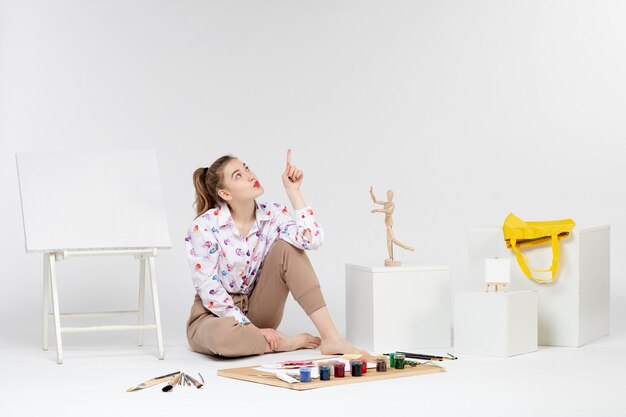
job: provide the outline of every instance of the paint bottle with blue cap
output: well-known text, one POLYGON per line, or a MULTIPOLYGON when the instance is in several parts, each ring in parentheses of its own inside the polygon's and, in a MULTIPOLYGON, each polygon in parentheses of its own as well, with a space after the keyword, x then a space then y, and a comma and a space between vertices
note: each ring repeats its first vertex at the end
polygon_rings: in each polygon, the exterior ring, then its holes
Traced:
POLYGON ((326 364, 319 366, 319 372, 320 380, 322 381, 326 381, 330 380, 331 374, 331 369, 330 365, 326 364))
POLYGON ((311 382, 311 369, 308 367, 304 366, 299 368, 300 376, 300 382, 304 383, 308 383, 311 382))

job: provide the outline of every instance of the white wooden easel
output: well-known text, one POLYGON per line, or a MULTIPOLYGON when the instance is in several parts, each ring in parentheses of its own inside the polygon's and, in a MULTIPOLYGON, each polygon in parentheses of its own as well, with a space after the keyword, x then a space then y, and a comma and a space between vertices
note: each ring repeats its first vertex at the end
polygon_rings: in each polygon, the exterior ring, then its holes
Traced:
POLYGON ((63 363, 62 333, 128 330, 138 330, 138 345, 143 346, 144 330, 155 330, 159 360, 164 358, 162 334, 155 268, 157 249, 171 246, 162 200, 155 153, 150 151, 116 152, 26 153, 17 155, 27 252, 43 252, 43 349, 48 350, 48 321, 53 317, 57 349, 57 363, 63 363), (139 297, 137 310, 124 311, 80 312, 76 313, 60 312, 56 268, 57 262, 79 256, 130 256, 139 260, 139 297), (95 317, 137 315, 137 324, 98 326, 66 327, 61 325, 61 317, 95 317), (98 219, 90 229, 90 236, 86 237, 79 227, 70 227, 84 221, 85 207, 93 203, 94 198, 101 200, 98 206, 102 212, 110 210, 118 214, 100 217, 97 209, 86 214, 98 219), (154 324, 145 324, 144 304, 147 285, 146 274, 149 278, 154 315, 154 324), (69 182, 62 198, 49 192, 64 179, 69 182), (91 189, 97 190, 93 196, 88 195, 91 189))
POLYGON ((155 266, 156 248, 148 249, 93 250, 44 252, 43 299, 43 349, 48 351, 48 326, 51 315, 54 321, 57 351, 57 363, 63 363, 62 340, 61 333, 69 333, 99 331, 138 330, 138 346, 143 346, 143 330, 156 329, 158 353, 158 358, 163 360, 164 356, 157 287, 155 273, 155 266), (59 308, 56 268, 56 262, 75 256, 98 256, 101 255, 134 255, 140 262, 139 283, 139 298, 137 310, 75 313, 60 313, 59 308), (95 317, 128 315, 137 314, 138 324, 132 325, 86 326, 80 327, 62 327, 60 321, 61 317, 95 317), (148 267, 155 320, 155 324, 144 324, 144 307, 146 283, 146 263, 148 267), (49 303, 52 299, 52 312, 49 312, 50 308, 49 303))

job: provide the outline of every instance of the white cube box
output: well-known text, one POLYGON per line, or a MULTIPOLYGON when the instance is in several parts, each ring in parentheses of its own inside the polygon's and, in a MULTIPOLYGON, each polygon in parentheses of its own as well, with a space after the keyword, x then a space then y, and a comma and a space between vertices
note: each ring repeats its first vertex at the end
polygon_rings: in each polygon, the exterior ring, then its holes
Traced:
POLYGON ((502 357, 507 357, 536 351, 538 343, 538 318, 537 314, 538 298, 536 291, 513 291, 506 293, 490 293, 474 291, 465 291, 456 293, 455 300, 454 327, 454 338, 455 354, 469 354, 502 357))
POLYGON ((451 315, 450 270, 449 266, 423 266, 409 265, 384 267, 379 266, 346 264, 346 337, 356 345, 374 352, 428 348, 449 347, 451 343, 451 315))
MULTIPOLYGON (((537 283, 524 275, 512 251, 506 248, 502 228, 478 229, 470 229, 468 238, 469 282, 469 289, 479 290, 484 288, 484 267, 486 258, 501 257, 511 257, 511 279, 510 290, 538 290, 539 345, 578 347, 609 334, 610 294, 610 226, 602 226, 591 228, 583 228, 575 227, 571 235, 559 241, 560 249, 560 259, 557 277, 554 283, 537 283)), ((550 244, 521 250, 529 260, 531 266, 537 269, 547 269, 552 261, 552 252, 550 244)), ((539 273, 543 279, 547 275, 539 273)))

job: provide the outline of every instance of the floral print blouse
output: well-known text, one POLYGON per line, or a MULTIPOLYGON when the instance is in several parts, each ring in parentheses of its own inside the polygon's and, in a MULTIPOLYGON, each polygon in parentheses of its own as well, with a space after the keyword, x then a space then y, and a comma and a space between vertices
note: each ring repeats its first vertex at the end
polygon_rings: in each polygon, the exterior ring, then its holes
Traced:
POLYGON ((235 304, 230 296, 237 293, 250 294, 253 290, 256 278, 260 272, 265 258, 276 239, 282 239, 300 249, 317 249, 322 243, 324 234, 321 225, 316 221, 312 208, 308 207, 296 210, 292 216, 282 203, 256 203, 256 220, 247 237, 242 236, 237 229, 232 218, 227 204, 223 203, 218 207, 210 209, 195 219, 191 225, 185 238, 187 254, 191 271, 193 284, 205 307, 219 317, 233 317, 243 325, 251 322, 235 304), (304 235, 308 229, 311 234, 310 242, 304 235))

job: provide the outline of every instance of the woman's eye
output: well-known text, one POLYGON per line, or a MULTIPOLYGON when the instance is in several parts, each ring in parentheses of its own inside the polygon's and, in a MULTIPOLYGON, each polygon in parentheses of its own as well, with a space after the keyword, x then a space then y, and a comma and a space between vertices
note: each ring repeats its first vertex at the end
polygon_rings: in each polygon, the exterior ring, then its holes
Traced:
POLYGON ((236 180, 237 179, 242 175, 238 173, 236 176, 236 180))

